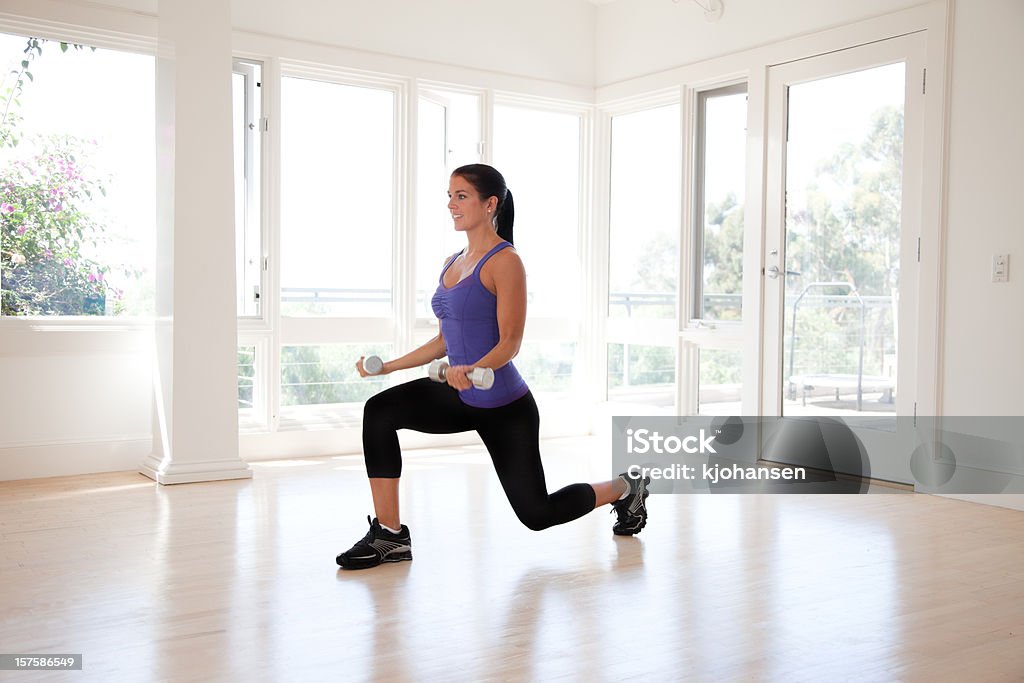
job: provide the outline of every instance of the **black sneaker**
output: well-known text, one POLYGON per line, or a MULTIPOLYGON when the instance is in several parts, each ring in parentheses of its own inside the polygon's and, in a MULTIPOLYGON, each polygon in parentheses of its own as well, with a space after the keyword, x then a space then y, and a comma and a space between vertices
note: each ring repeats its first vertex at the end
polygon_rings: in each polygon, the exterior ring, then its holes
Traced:
POLYGON ((650 477, 634 477, 622 472, 621 477, 626 480, 630 487, 629 494, 624 498, 612 504, 613 510, 617 515, 617 521, 612 528, 615 535, 630 536, 638 533, 645 527, 648 516, 644 500, 650 495, 646 487, 651 481, 650 477))
POLYGON ((411 548, 411 536, 407 526, 402 525, 399 535, 382 528, 377 518, 371 519, 368 515, 367 520, 370 524, 370 528, 366 535, 351 548, 347 551, 337 556, 337 564, 346 569, 362 569, 374 567, 386 562, 396 562, 412 559, 411 548))

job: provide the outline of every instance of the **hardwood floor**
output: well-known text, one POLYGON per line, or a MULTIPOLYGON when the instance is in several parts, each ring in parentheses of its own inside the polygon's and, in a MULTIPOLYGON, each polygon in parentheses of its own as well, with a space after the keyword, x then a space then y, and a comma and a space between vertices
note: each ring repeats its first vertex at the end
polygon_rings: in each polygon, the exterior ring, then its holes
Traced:
MULTIPOLYGON (((566 526, 531 533, 514 518, 482 449, 469 447, 419 452, 406 457, 402 518, 412 528, 414 561, 358 572, 338 571, 333 558, 365 533, 369 494, 360 457, 342 457, 255 463, 253 480, 162 487, 134 473, 0 483, 0 653, 83 653, 83 672, 0 672, 0 680, 201 681, 383 680, 388 681, 570 680, 791 681, 1024 681, 1024 513, 915 494, 844 496, 652 496, 650 525, 636 538, 614 538, 607 507, 566 526)), ((549 487, 610 478, 606 447, 594 438, 544 442, 549 487)))

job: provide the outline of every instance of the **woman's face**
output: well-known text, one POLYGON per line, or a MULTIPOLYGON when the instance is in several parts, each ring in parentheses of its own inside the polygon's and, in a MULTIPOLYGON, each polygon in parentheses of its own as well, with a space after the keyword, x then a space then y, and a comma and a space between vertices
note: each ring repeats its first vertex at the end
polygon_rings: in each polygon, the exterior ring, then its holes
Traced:
POLYGON ((466 180, 460 176, 451 176, 448 193, 449 197, 448 207, 453 219, 454 226, 457 231, 464 231, 473 229, 483 226, 490 227, 492 223, 493 212, 497 202, 496 197, 489 197, 486 201, 482 200, 473 186, 466 180))

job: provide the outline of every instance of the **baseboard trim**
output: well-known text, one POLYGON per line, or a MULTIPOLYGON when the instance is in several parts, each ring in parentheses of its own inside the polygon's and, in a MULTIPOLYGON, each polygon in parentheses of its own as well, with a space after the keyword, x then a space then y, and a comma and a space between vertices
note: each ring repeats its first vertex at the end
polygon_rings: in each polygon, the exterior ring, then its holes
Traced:
POLYGON ((138 470, 152 450, 152 439, 148 438, 102 441, 70 442, 42 445, 23 445, 0 448, 0 481, 31 479, 122 471, 138 470))

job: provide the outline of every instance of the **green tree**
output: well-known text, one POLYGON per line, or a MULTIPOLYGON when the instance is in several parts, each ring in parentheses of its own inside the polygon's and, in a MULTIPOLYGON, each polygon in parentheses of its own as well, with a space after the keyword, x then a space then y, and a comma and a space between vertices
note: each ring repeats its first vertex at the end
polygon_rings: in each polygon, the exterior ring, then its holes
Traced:
MULTIPOLYGON (((644 245, 644 249, 637 261, 637 268, 630 286, 636 291, 647 293, 655 293, 673 295, 677 292, 678 270, 678 241, 666 232, 658 232, 644 245)), ((667 303, 663 305, 650 305, 645 308, 644 313, 645 317, 671 318, 676 315, 675 303, 667 303)))
POLYGON ((708 203, 705 210, 704 253, 704 292, 706 300, 702 317, 720 320, 738 320, 741 316, 741 307, 714 303, 708 299, 708 295, 721 294, 742 295, 744 219, 743 209, 734 193, 730 192, 722 201, 708 203))
POLYGON ((788 268, 802 273, 802 281, 848 281, 863 295, 887 295, 896 284, 899 270, 899 247, 902 168, 903 111, 895 107, 885 107, 874 114, 867 134, 861 142, 845 144, 818 163, 816 176, 807 189, 807 210, 787 215, 786 263, 788 268))

